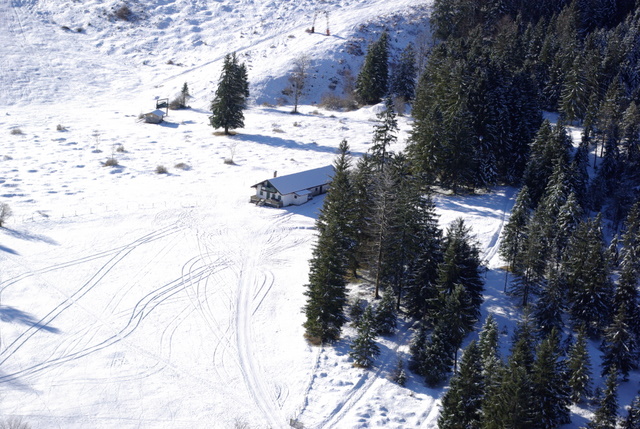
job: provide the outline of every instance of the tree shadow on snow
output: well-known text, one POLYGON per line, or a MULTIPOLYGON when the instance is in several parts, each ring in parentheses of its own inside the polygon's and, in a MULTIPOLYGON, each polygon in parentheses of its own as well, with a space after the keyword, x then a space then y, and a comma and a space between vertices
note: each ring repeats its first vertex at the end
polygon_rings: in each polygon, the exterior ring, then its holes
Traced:
MULTIPOLYGON (((46 236, 33 234, 23 231, 19 231, 6 228, 3 228, 2 231, 18 239, 35 242, 36 241, 43 242, 48 244, 57 245, 58 243, 54 240, 46 236)), ((18 254, 8 249, 0 246, 0 250, 4 250, 11 253, 18 254)))
POLYGON ((15 255, 19 255, 18 252, 12 249, 2 245, 0 245, 0 252, 10 253, 11 254, 15 255))
POLYGON ((52 333, 60 333, 59 329, 49 326, 43 324, 30 314, 10 306, 0 306, 0 320, 9 323, 16 323, 32 327, 52 333))
POLYGON ((514 202, 513 198, 515 191, 513 188, 499 188, 487 194, 473 195, 443 196, 439 195, 434 197, 434 201, 439 209, 458 212, 462 214, 500 219, 505 215, 505 212, 509 212, 514 202))
POLYGON ((335 154, 338 148, 334 147, 324 146, 313 143, 302 144, 293 140, 289 140, 271 136, 244 134, 239 134, 233 137, 234 140, 240 140, 277 147, 284 147, 290 149, 322 152, 335 154))

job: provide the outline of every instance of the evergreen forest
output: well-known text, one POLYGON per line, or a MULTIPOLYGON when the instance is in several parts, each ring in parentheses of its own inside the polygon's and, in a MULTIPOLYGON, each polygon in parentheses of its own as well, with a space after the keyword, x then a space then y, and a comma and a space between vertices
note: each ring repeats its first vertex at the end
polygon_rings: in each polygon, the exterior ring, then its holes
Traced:
MULTIPOLYGON (((354 161, 344 140, 334 162, 335 176, 316 225, 319 238, 314 246, 304 308, 306 337, 312 344, 332 344, 349 322, 358 331, 349 353, 357 367, 372 367, 378 352, 375 337, 394 334, 398 317, 410 318, 414 325, 408 368, 429 386, 450 385, 442 399, 439 428, 555 428, 571 421, 571 404, 585 404, 594 412, 587 428, 640 428, 640 397, 627 406, 628 414, 618 415, 617 389, 638 366, 640 355, 640 110, 640 5, 633 0, 435 0, 431 17, 432 44, 424 69, 417 69, 414 44, 392 55, 386 31, 370 46, 356 82, 355 95, 360 104, 385 103, 374 125, 369 153, 354 161), (457 194, 488 192, 496 185, 517 187, 516 201, 503 231, 500 250, 506 278, 504 290, 519 310, 519 321, 507 344, 500 344, 499 326, 491 316, 481 321, 484 285, 483 266, 473 232, 460 218, 444 229, 440 228, 432 193, 457 194), (397 102, 410 103, 414 124, 405 152, 393 152, 388 148, 398 139, 397 102), (371 300, 348 301, 348 284, 370 283, 371 300), (590 355, 589 344, 598 344, 599 357, 590 355), (569 128, 582 131, 580 138, 570 137, 569 128)), ((401 385, 407 377, 401 359, 393 379, 401 385)))

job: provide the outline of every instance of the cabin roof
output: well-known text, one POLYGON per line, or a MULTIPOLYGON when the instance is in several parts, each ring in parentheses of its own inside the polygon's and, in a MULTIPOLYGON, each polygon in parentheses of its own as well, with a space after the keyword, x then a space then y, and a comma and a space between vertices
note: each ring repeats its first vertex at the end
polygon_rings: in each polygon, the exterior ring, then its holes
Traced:
POLYGON ((256 187, 267 182, 278 191, 281 195, 289 194, 298 191, 303 191, 315 187, 330 183, 334 174, 334 167, 331 165, 323 167, 317 168, 283 176, 277 177, 260 182, 251 187, 256 187))

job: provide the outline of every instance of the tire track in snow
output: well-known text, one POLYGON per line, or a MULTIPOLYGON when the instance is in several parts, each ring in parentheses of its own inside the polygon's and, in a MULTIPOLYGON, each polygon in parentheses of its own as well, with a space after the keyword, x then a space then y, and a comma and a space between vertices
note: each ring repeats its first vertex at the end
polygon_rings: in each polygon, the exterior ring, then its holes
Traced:
MULTIPOLYGON (((83 297, 105 278, 112 269, 134 250, 140 246, 179 232, 182 229, 172 225, 146 235, 132 242, 116 251, 112 251, 104 252, 102 255, 106 256, 113 255, 106 263, 101 266, 93 276, 71 295, 65 299, 42 318, 31 325, 0 352, 0 366, 2 365, 28 341, 32 337, 41 330, 51 324, 57 317, 83 297)), ((64 263, 26 274, 8 281, 9 285, 16 283, 24 278, 76 265, 83 262, 100 258, 95 256, 77 260, 70 263, 64 263)), ((4 290, 6 284, 1 288, 4 290)))
POLYGON ((284 386, 268 385, 260 368, 253 349, 253 336, 251 320, 260 307, 274 283, 274 274, 269 271, 265 272, 261 267, 265 259, 271 258, 290 246, 284 244, 283 238, 288 235, 291 229, 288 224, 293 214, 279 214, 272 225, 267 224, 266 231, 261 231, 256 235, 261 241, 248 252, 242 248, 238 254, 240 261, 238 274, 238 289, 236 313, 236 334, 238 349, 238 355, 245 384, 251 396, 270 426, 275 427, 280 427, 284 425, 286 420, 281 412, 284 401, 281 392, 289 390, 284 386))

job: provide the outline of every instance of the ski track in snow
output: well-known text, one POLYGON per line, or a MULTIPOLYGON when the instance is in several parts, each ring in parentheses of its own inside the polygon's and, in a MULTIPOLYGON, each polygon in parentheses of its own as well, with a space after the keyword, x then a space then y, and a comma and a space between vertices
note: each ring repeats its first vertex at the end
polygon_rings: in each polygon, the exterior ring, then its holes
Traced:
MULTIPOLYGON (((69 308, 75 305, 79 305, 82 298, 101 283, 113 269, 133 251, 146 244, 178 233, 183 229, 176 225, 172 225, 142 237, 115 251, 103 252, 97 255, 66 263, 25 274, 19 279, 12 279, 0 285, 1 290, 27 277, 66 268, 105 256, 113 255, 95 274, 74 293, 70 295, 41 319, 29 327, 10 343, 6 345, 0 353, 0 365, 4 365, 28 341, 41 330, 51 325, 53 321, 69 308)), ((19 377, 24 378, 57 365, 80 358, 120 341, 132 333, 140 323, 156 306, 176 293, 180 285, 173 282, 160 288, 149 294, 135 306, 124 327, 112 336, 105 339, 99 339, 97 343, 91 338, 87 341, 86 336, 94 333, 88 333, 77 338, 73 344, 66 346, 66 350, 60 355, 15 372, 0 375, 0 383, 14 380, 19 377), (74 346, 84 342, 95 343, 90 346, 80 346, 79 350, 74 351, 74 346)), ((99 320, 99 316, 93 315, 99 320)))
POLYGON ((516 189, 511 187, 502 189, 505 194, 504 199, 504 204, 501 211, 500 221, 491 237, 490 241, 483 252, 482 259, 488 267, 490 263, 499 252, 500 241, 504 228, 507 217, 510 212, 515 200, 516 189))

